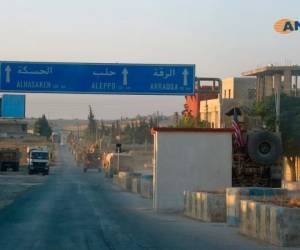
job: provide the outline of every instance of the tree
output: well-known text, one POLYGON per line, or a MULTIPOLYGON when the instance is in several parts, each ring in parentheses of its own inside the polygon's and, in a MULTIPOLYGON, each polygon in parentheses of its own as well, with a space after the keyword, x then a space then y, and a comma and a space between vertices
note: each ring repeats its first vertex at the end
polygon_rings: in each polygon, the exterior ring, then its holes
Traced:
POLYGON ((103 119, 102 121, 101 119, 99 132, 101 137, 102 138, 105 134, 106 130, 105 127, 103 119))
POLYGON ((48 139, 51 136, 52 132, 52 130, 45 115, 43 114, 41 118, 37 118, 39 119, 34 123, 34 133, 42 136, 46 136, 48 139))
MULTIPOLYGON (((281 103, 280 108, 281 112, 280 117, 280 129, 282 140, 283 150, 283 154, 286 158, 290 167, 292 181, 296 181, 296 157, 300 157, 300 131, 299 127, 300 121, 300 97, 295 97, 289 96, 282 94, 281 97, 281 103)), ((266 129, 270 131, 275 131, 275 122, 276 118, 275 107, 275 96, 266 97, 266 99, 262 102, 255 104, 255 108, 256 114, 260 116, 266 129)))
MULTIPOLYGON (((191 116, 184 116, 179 120, 178 125, 178 127, 181 128, 196 128, 196 118, 194 118, 191 116)), ((198 126, 200 128, 205 128, 207 124, 207 122, 205 121, 199 121, 198 126)))
POLYGON ((174 115, 174 119, 175 127, 178 128, 179 126, 179 116, 178 112, 175 112, 174 115))
POLYGON ((89 104, 89 109, 88 122, 88 126, 86 132, 86 137, 88 141, 93 142, 96 140, 97 128, 97 123, 94 117, 94 114, 92 109, 90 105, 89 104))
POLYGON ((128 122, 125 126, 125 127, 122 134, 122 143, 128 144, 132 143, 132 133, 131 131, 132 129, 129 123, 128 122))
POLYGON ((156 125, 154 120, 152 116, 150 116, 149 122, 149 126, 150 128, 154 128, 156 125))

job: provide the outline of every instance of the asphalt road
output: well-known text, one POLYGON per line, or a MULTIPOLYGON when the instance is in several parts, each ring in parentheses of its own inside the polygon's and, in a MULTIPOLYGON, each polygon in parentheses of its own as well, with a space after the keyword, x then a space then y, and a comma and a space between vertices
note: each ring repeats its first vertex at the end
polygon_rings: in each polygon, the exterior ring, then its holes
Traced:
POLYGON ((191 220, 180 215, 172 214, 158 214, 152 211, 150 201, 133 194, 125 192, 114 186, 98 172, 92 171, 85 173, 74 162, 72 156, 65 147, 60 149, 58 166, 52 169, 50 175, 43 185, 36 186, 20 197, 13 203, 0 211, 0 250, 56 250, 107 249, 173 249, 277 249, 266 244, 249 239, 238 234, 237 229, 228 227, 224 224, 209 224, 191 220))

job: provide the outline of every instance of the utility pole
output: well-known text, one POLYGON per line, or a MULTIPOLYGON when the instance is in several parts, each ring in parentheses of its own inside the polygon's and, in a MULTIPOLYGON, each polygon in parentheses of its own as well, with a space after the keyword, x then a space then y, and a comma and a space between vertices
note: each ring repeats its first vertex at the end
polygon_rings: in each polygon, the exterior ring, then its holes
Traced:
POLYGON ((174 113, 175 127, 178 128, 179 126, 179 116, 178 112, 176 112, 174 113))
POLYGON ((148 145, 147 138, 147 134, 145 137, 145 149, 144 147, 145 151, 146 153, 147 151, 147 143, 148 145))
POLYGON ((119 127, 119 138, 121 144, 121 139, 122 125, 122 115, 120 120, 119 127))
POLYGON ((76 125, 77 123, 77 140, 79 141, 80 134, 79 127, 79 122, 77 121, 76 125))
POLYGON ((296 74, 295 79, 294 89, 295 97, 297 97, 298 93, 298 77, 296 74))
POLYGON ((95 137, 96 137, 95 140, 96 145, 98 142, 98 125, 97 120, 95 120, 96 124, 96 130, 95 137))
POLYGON ((117 168, 119 172, 120 162, 120 149, 118 146, 117 151, 117 168))
POLYGON ((276 116, 275 123, 276 133, 280 133, 280 105, 281 99, 280 101, 281 89, 281 76, 280 74, 276 74, 274 77, 275 93, 275 104, 276 116))
POLYGON ((208 124, 209 126, 208 117, 208 102, 206 97, 205 104, 205 117, 206 123, 205 127, 208 128, 209 127, 208 124))

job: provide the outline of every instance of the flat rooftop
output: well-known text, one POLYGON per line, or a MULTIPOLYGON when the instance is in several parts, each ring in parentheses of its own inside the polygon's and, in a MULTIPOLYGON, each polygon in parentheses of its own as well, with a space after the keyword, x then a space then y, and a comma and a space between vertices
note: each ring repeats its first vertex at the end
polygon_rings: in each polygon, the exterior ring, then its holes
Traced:
POLYGON ((281 74, 283 75, 285 70, 291 70, 292 74, 293 75, 300 76, 300 65, 282 66, 266 65, 268 66, 265 66, 248 71, 242 73, 243 76, 256 76, 261 74, 268 75, 281 74))
POLYGON ((4 118, 0 118, 0 125, 26 125, 29 123, 25 120, 21 119, 14 119, 4 118))

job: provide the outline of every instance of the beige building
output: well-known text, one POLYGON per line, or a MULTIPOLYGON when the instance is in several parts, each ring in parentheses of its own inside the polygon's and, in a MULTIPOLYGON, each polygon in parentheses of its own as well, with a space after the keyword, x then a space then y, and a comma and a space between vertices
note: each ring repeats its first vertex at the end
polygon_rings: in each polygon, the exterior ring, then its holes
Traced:
POLYGON ((265 96, 269 96, 275 93, 279 92, 284 93, 288 95, 300 96, 299 76, 300 76, 300 65, 282 66, 276 66, 271 64, 264 67, 259 68, 242 73, 245 76, 255 76, 257 80, 256 83, 256 96, 258 101, 262 101, 265 96))
POLYGON ((0 137, 17 136, 22 136, 26 134, 27 132, 27 122, 23 120, 15 119, 6 119, 0 118, 0 137))
POLYGON ((225 115, 228 111, 234 107, 250 107, 255 100, 255 85, 256 79, 251 77, 231 77, 223 80, 222 83, 222 94, 221 98, 200 101, 200 119, 203 121, 207 121, 209 127, 215 128, 226 127, 231 127, 231 118, 225 115))

